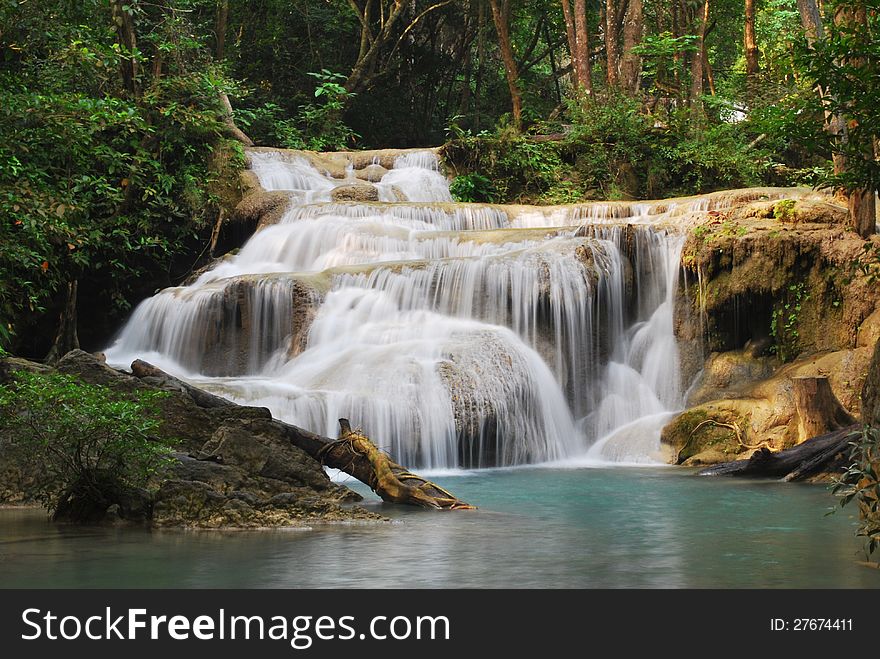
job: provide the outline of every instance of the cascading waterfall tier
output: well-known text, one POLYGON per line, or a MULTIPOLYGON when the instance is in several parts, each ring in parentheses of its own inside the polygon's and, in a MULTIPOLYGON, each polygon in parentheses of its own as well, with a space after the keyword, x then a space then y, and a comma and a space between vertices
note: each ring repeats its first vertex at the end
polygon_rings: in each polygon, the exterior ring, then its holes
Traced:
POLYGON ((249 153, 252 168, 264 189, 289 191, 293 205, 277 224, 261 228, 236 255, 225 259, 188 285, 163 291, 140 304, 107 353, 109 363, 125 367, 137 357, 239 402, 268 407, 276 417, 319 433, 334 436, 338 417, 347 417, 402 463, 420 468, 487 467, 546 462, 650 462, 659 447, 659 430, 672 411, 682 407, 682 392, 672 314, 684 228, 698 215, 729 204, 733 197, 722 195, 658 202, 597 204, 544 208, 454 204, 432 151, 377 157, 356 171, 353 162, 331 161, 324 170, 306 155, 272 150, 249 153), (379 203, 332 203, 334 188, 373 179, 379 203))

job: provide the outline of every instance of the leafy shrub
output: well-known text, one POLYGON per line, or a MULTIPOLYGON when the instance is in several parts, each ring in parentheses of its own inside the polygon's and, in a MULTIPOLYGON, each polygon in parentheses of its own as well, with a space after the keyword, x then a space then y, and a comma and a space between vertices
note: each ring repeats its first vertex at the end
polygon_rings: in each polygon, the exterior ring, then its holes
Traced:
POLYGON ((865 552, 868 557, 880 546, 880 480, 877 473, 880 468, 880 429, 865 425, 859 433, 854 433, 854 439, 851 443, 852 449, 850 456, 851 463, 843 476, 836 481, 832 490, 840 498, 839 503, 842 508, 855 499, 859 507, 860 519, 857 535, 865 538, 865 552))
POLYGON ((450 192, 455 200, 461 202, 479 202, 490 203, 494 201, 495 195, 494 187, 490 179, 474 171, 473 173, 461 175, 454 178, 450 185, 450 192))
POLYGON ((169 462, 170 448, 153 438, 160 425, 156 403, 167 393, 144 391, 122 394, 105 386, 85 383, 69 375, 17 372, 11 384, 0 387, 0 415, 7 445, 36 474, 39 499, 56 516, 72 517, 73 521, 88 521, 100 516, 129 489, 143 486, 169 462))
POLYGON ((304 149, 318 151, 333 151, 347 149, 359 136, 342 119, 346 104, 356 95, 347 91, 341 83, 346 79, 344 75, 324 69, 306 74, 318 80, 313 94, 316 101, 300 105, 297 113, 291 117, 285 109, 269 101, 253 108, 244 107, 235 109, 236 121, 248 131, 250 137, 260 144, 295 149, 304 149))

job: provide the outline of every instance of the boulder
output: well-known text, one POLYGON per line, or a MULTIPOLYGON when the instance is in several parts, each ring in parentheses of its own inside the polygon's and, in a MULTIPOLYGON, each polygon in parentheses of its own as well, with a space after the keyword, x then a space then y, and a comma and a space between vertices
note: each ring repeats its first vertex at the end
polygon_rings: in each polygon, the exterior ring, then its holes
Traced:
MULTIPOLYGON (((376 520, 381 518, 365 510, 343 504, 361 499, 356 493, 329 480, 320 463, 286 439, 287 427, 273 419, 267 409, 235 405, 184 385, 172 378, 147 376, 140 379, 108 367, 100 358, 81 351, 73 351, 60 360, 56 370, 76 376, 87 382, 109 386, 118 391, 163 390, 169 395, 156 401, 162 420, 157 439, 177 448, 176 460, 167 473, 155 478, 148 490, 114 493, 106 505, 105 523, 147 522, 157 526, 178 526, 211 528, 284 526, 343 520, 376 520)), ((0 451, 0 503, 34 503, 33 476, 6 451, 0 451)), ((16 369, 48 371, 47 367, 22 360, 0 359, 0 378, 16 369)), ((0 442, 5 440, 0 427, 0 442)))
POLYGON ((331 192, 331 197, 333 201, 338 202, 348 201, 355 202, 372 202, 379 201, 379 191, 375 186, 367 184, 354 184, 350 185, 341 185, 334 188, 331 192))
POLYGON ((279 222, 290 206, 290 193, 285 191, 259 191, 244 197, 235 208, 234 219, 239 222, 247 223, 255 229, 279 222))

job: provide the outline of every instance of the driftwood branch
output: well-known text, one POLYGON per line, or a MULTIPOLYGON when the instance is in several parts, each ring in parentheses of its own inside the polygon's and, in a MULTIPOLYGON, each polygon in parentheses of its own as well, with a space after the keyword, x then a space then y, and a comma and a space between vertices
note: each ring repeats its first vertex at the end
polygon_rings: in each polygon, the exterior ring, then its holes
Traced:
POLYGON ((796 481, 803 480, 821 472, 835 471, 843 467, 849 452, 849 447, 853 434, 858 431, 858 423, 810 439, 792 448, 774 453, 766 448, 759 449, 748 459, 729 462, 712 466, 699 472, 701 476, 727 475, 782 478, 787 481, 796 481))
MULTIPOLYGON (((411 472, 394 462, 367 437, 352 429, 347 419, 340 419, 341 434, 338 439, 328 438, 289 424, 273 419, 287 440, 326 466, 338 469, 365 483, 387 502, 413 505, 425 508, 450 510, 474 508, 434 483, 411 472)), ((140 379, 149 379, 162 386, 185 392, 201 407, 214 408, 236 406, 233 402, 206 392, 183 381, 142 360, 137 360, 131 364, 132 374, 140 379)))

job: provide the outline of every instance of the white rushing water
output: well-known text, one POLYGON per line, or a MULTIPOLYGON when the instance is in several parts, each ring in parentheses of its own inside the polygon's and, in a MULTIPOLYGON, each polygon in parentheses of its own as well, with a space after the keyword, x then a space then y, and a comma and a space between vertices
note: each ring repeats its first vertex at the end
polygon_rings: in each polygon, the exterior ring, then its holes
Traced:
POLYGON ((332 190, 355 179, 352 169, 340 180, 316 169, 307 158, 268 153, 251 154, 253 169, 265 189, 290 191, 293 205, 278 224, 260 229, 236 255, 224 260, 189 285, 166 290, 140 304, 107 353, 109 363, 124 367, 137 357, 239 402, 268 407, 277 418, 334 437, 339 417, 348 418, 401 463, 422 468, 487 467, 546 462, 653 462, 658 456, 660 427, 682 403, 682 386, 672 320, 683 234, 673 227, 710 208, 707 197, 678 203, 613 204, 518 210, 453 203, 432 151, 401 155, 376 185, 380 199, 396 199, 395 203, 330 203, 332 190))

